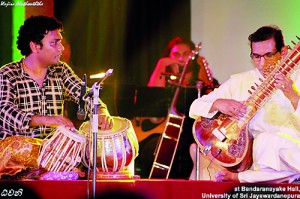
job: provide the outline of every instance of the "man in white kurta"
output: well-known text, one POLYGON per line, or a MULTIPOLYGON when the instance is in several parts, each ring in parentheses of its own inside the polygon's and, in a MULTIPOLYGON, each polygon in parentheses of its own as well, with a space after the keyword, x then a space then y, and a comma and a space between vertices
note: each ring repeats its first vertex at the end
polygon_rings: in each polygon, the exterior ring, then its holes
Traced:
MULTIPOLYGON (((254 136, 253 147, 253 163, 250 169, 237 173, 233 173, 223 168, 221 171, 211 171, 216 175, 212 178, 217 181, 263 182, 272 182, 276 183, 283 182, 291 182, 299 178, 300 170, 300 113, 299 96, 297 88, 300 88, 300 70, 296 70, 289 78, 280 74, 276 74, 276 91, 264 106, 258 110, 248 125, 248 131, 254 136)), ((281 49, 276 49, 276 38, 271 33, 271 37, 267 36, 265 38, 257 40, 249 37, 251 44, 251 56, 255 64, 256 68, 242 73, 233 75, 217 89, 207 95, 197 99, 193 102, 190 108, 190 117, 196 119, 201 116, 211 118, 219 111, 236 118, 245 113, 246 106, 242 103, 247 100, 250 95, 248 91, 256 83, 259 85, 266 76, 270 66, 287 54, 287 49, 282 45, 281 49)), ((273 27, 262 27, 252 34, 260 35, 259 34, 280 31, 273 27)), ((203 154, 200 158, 205 158, 203 154)))

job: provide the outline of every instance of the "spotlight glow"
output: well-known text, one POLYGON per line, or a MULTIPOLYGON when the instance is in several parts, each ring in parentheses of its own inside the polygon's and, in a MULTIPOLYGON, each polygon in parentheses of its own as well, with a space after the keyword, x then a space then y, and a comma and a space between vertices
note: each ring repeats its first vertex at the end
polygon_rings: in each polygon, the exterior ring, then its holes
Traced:
POLYGON ((104 72, 99 73, 90 75, 90 79, 99 79, 104 77, 106 73, 104 72))

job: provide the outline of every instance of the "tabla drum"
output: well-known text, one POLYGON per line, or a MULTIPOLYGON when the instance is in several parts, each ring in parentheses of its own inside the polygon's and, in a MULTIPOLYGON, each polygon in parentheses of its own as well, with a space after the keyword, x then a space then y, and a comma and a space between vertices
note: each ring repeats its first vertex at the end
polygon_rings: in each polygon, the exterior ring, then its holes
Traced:
POLYGON ((81 161, 81 153, 86 141, 84 136, 77 131, 71 131, 66 128, 62 126, 58 126, 55 131, 54 131, 49 135, 50 139, 46 139, 41 148, 38 159, 38 164, 49 171, 58 172, 69 172, 73 170, 81 161))
MULTIPOLYGON (((106 130, 102 130, 98 129, 97 140, 96 161, 96 165, 98 172, 118 172, 123 170, 127 168, 130 163, 137 157, 138 153, 138 141, 134 130, 131 123, 128 119, 116 116, 112 116, 114 120, 114 125, 112 129, 106 130)), ((85 121, 81 126, 79 130, 80 132, 85 134, 87 142, 86 147, 84 147, 84 152, 81 154, 85 157, 82 157, 84 165, 89 169, 93 164, 93 138, 91 130, 91 125, 89 121, 85 121)))

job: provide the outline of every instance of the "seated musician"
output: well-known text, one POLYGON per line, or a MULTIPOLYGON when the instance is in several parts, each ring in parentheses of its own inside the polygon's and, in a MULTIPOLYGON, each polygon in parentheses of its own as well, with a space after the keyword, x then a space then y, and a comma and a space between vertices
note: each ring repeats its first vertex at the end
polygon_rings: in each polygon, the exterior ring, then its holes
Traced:
MULTIPOLYGON (((182 72, 185 65, 187 64, 185 75, 184 75, 179 94, 175 106, 180 115, 188 112, 188 109, 191 103, 197 96, 198 91, 195 85, 199 82, 203 82, 200 85, 201 92, 207 92, 218 85, 218 81, 213 78, 204 57, 197 56, 199 52, 196 52, 195 60, 190 60, 196 45, 192 41, 186 40, 183 38, 178 36, 170 40, 168 44, 164 50, 163 57, 159 59, 153 72, 149 80, 148 85, 150 87, 177 87, 173 85, 178 84, 182 72), (195 92, 182 92, 185 89, 190 89, 195 92), (188 93, 188 96, 185 94, 188 93)), ((192 134, 192 124, 193 120, 186 115, 182 129, 181 137, 179 141, 177 151, 172 169, 170 174, 170 178, 188 178, 192 165, 192 161, 189 155, 189 145, 194 142, 192 134)), ((166 118, 151 118, 153 123, 162 121, 166 118)))
MULTIPOLYGON (((181 37, 174 37, 168 44, 164 51, 163 57, 159 59, 153 72, 148 83, 148 86, 153 87, 166 87, 170 82, 168 81, 171 75, 176 76, 178 81, 184 66, 189 59, 192 54, 192 52, 195 48, 195 44, 191 41, 186 40, 181 37)), ((204 57, 200 56, 196 58, 197 65, 193 62, 188 66, 183 82, 183 86, 195 86, 197 81, 202 81, 203 83, 202 87, 217 87, 218 83, 217 80, 212 78, 210 68, 205 68, 206 62, 204 57)))
MULTIPOLYGON (((192 55, 192 51, 195 49, 195 45, 192 41, 186 40, 183 38, 178 36, 170 40, 168 44, 164 50, 163 57, 159 59, 153 72, 149 80, 148 85, 150 87, 171 87, 175 85, 179 81, 184 65, 188 62, 192 55)), ((200 82, 199 86, 201 87, 201 94, 210 92, 214 88, 218 87, 219 83, 212 75, 207 63, 204 57, 195 55, 195 61, 189 62, 182 83, 181 87, 192 88, 197 91, 196 85, 200 82)), ((185 104, 182 106, 186 106, 185 104)))
MULTIPOLYGON (((22 165, 22 161, 28 158, 32 159, 36 158, 36 154, 23 157, 25 158, 20 157, 28 152, 27 143, 18 143, 15 149, 18 153, 18 162, 12 162, 14 152, 11 151, 10 156, 4 151, 12 149, 12 144, 4 141, 8 138, 18 136, 18 138, 24 136, 36 139, 43 139, 57 127, 62 126, 73 131, 75 127, 71 120, 63 116, 64 110, 64 100, 71 100, 79 104, 80 100, 81 86, 82 81, 66 63, 59 61, 64 49, 62 42, 62 33, 63 28, 62 23, 54 18, 45 16, 34 16, 27 19, 20 28, 17 43, 18 48, 24 57, 21 60, 7 64, 1 67, 0 72, 0 135, 1 139, 0 146, 0 177, 4 174, 14 175, 22 169, 26 169, 26 165, 22 165), (22 147, 24 147, 24 153, 22 154, 22 147)), ((99 127, 103 129, 111 129, 113 125, 113 120, 108 111, 105 104, 99 99, 98 111, 99 115, 98 120, 99 127)), ((87 103, 87 110, 90 110, 91 103, 87 103)))
MULTIPOLYGON (((207 95, 195 100, 190 107, 190 117, 204 121, 209 118, 213 119, 216 114, 221 112, 237 122, 246 121, 246 125, 249 136, 249 141, 244 149, 248 152, 240 164, 234 165, 230 165, 226 158, 217 160, 219 155, 225 157, 226 147, 230 148, 231 144, 237 144, 234 140, 230 140, 226 133, 230 132, 230 127, 221 129, 214 127, 215 131, 210 131, 214 138, 207 142, 202 147, 206 147, 206 156, 201 153, 200 161, 200 165, 206 164, 200 172, 205 177, 200 179, 220 181, 253 182, 267 182, 271 183, 292 182, 299 178, 300 168, 300 159, 298 158, 300 151, 300 133, 300 109, 299 104, 300 70, 298 69, 289 75, 284 75, 286 71, 291 69, 296 66, 292 61, 287 61, 288 65, 278 64, 278 62, 288 55, 288 47, 284 45, 284 40, 282 32, 277 26, 263 26, 258 29, 248 37, 251 51, 250 56, 255 66, 254 69, 238 74, 233 75, 217 89, 207 95), (213 151, 208 148, 216 147, 213 157, 209 156, 213 151), (203 174, 206 170, 210 172, 209 174, 203 174), (251 97, 251 91, 255 96, 251 97), (253 135, 253 146, 251 139, 253 135), (255 94, 255 89, 259 92, 255 94), (269 94, 269 98, 265 99, 269 94), (250 146, 249 150, 246 146, 250 146), (225 148, 225 143, 228 144, 225 148)), ((198 130, 199 139, 203 144, 206 140, 205 133, 201 134, 198 130)), ((237 128, 236 132, 241 138, 245 138, 244 134, 240 134, 245 128, 237 128)), ((298 44, 297 54, 299 62, 299 46, 298 44)), ((206 125, 206 129, 211 128, 206 125)))

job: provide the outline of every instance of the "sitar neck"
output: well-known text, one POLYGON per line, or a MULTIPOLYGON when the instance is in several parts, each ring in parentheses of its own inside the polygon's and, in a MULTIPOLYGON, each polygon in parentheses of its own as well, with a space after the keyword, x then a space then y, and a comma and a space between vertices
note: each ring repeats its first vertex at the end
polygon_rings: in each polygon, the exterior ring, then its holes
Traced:
POLYGON ((202 81, 204 86, 209 86, 213 87, 213 77, 211 72, 209 68, 209 65, 207 61, 204 57, 200 56, 197 58, 197 62, 199 66, 200 66, 198 75, 198 79, 202 81))
POLYGON ((247 113, 247 118, 252 118, 259 109, 264 106, 269 99, 270 99, 277 89, 275 86, 275 74, 280 73, 285 76, 288 77, 299 67, 298 62, 299 64, 300 56, 300 42, 298 42, 285 58, 282 59, 279 64, 278 63, 275 67, 264 80, 260 79, 261 83, 260 85, 256 84, 250 88, 253 90, 249 90, 250 96, 246 101, 245 103, 248 107, 252 107, 252 110, 247 113))

